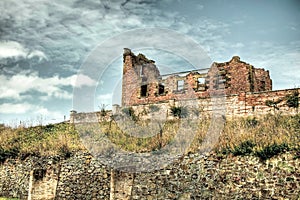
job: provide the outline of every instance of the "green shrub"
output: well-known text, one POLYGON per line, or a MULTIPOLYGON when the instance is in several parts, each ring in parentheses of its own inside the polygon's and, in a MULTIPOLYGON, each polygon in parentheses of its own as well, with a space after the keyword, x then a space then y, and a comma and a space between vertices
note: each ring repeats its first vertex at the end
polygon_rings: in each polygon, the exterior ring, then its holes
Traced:
POLYGON ((49 124, 45 126, 44 125, 43 130, 46 132, 50 132, 55 130, 55 126, 53 124, 49 124))
POLYGON ((253 153, 253 147, 255 147, 255 145, 252 141, 248 140, 244 142, 243 142, 238 146, 234 147, 233 151, 232 149, 232 154, 236 156, 239 155, 243 155, 241 156, 247 155, 251 155, 249 154, 253 153))
POLYGON ((275 144, 269 145, 260 150, 256 152, 256 154, 260 159, 265 160, 272 158, 272 157, 285 152, 285 151, 289 150, 289 146, 285 143, 279 144, 273 143, 275 144))
POLYGON ((59 147, 59 153, 62 157, 66 158, 70 158, 72 154, 71 150, 68 146, 67 144, 63 144, 63 145, 59 147))
POLYGON ((136 116, 133 108, 131 107, 126 107, 122 109, 122 112, 126 115, 130 117, 132 117, 130 118, 134 121, 138 121, 138 117, 136 116))
POLYGON ((253 128, 257 126, 259 122, 255 117, 253 118, 247 118, 246 121, 246 126, 249 127, 253 128))
POLYGON ((102 116, 106 116, 107 112, 106 109, 107 105, 105 104, 100 104, 102 105, 98 106, 100 109, 100 115, 102 116))
POLYGON ((265 101, 265 105, 274 109, 274 111, 277 110, 279 110, 278 104, 282 102, 284 100, 281 99, 277 99, 279 100, 274 101, 276 100, 267 100, 265 101))
POLYGON ((149 108, 151 112, 157 112, 161 109, 157 106, 155 105, 150 104, 152 105, 149 105, 149 108))
POLYGON ((13 147, 9 149, 3 149, 1 146, 0 148, 0 163, 3 163, 6 159, 11 158, 15 158, 17 157, 19 153, 19 149, 17 147, 13 147))
POLYGON ((175 117, 184 118, 188 116, 188 111, 186 107, 180 107, 182 106, 176 107, 177 106, 172 106, 170 109, 173 116, 175 117))
POLYGON ((288 107, 294 108, 298 108, 299 106, 299 92, 297 91, 296 90, 293 94, 289 95, 286 96, 286 103, 288 107))

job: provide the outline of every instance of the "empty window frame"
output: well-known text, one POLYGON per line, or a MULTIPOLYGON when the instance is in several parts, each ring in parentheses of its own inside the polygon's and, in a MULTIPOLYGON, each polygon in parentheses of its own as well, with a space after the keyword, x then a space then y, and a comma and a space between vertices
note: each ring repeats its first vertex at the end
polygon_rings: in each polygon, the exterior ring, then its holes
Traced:
POLYGON ((143 77, 143 65, 141 65, 140 70, 140 77, 143 77))
POLYGON ((146 97, 148 94, 148 89, 147 85, 143 85, 141 86, 140 95, 142 97, 146 97))
POLYGON ((205 84, 205 78, 201 77, 200 76, 197 80, 199 85, 204 84, 205 84))
POLYGON ((214 83, 213 88, 217 90, 219 89, 220 79, 219 81, 219 76, 215 76, 215 80, 213 81, 214 83))
POLYGON ((198 91, 204 91, 206 87, 205 84, 205 78, 199 78, 201 77, 197 78, 197 87, 198 91))
POLYGON ((159 84, 158 90, 158 94, 161 95, 163 95, 165 91, 164 92, 165 88, 163 84, 159 84))
POLYGON ((178 80, 177 83, 177 90, 179 91, 184 89, 184 80, 178 80))
POLYGON ((260 90, 261 91, 265 91, 266 89, 266 82, 265 81, 261 81, 260 90))

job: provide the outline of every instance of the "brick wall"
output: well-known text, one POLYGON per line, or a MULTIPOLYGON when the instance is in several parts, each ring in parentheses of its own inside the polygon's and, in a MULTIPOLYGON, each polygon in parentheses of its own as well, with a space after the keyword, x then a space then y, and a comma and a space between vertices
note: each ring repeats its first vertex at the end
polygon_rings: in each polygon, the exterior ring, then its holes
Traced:
POLYGON ((124 49, 122 92, 122 106, 128 106, 166 101, 173 99, 178 100, 188 99, 197 97, 200 98, 206 98, 216 93, 222 93, 229 95, 238 94, 248 92, 255 92, 268 91, 272 90, 272 80, 270 79, 269 72, 262 69, 255 68, 251 65, 240 60, 239 56, 234 56, 229 62, 221 63, 213 63, 210 69, 206 72, 199 70, 189 72, 185 72, 166 75, 161 76, 159 71, 155 64, 155 62, 147 59, 144 55, 140 54, 137 56, 132 53, 130 49, 124 49), (199 78, 203 78, 206 80, 203 83, 199 83, 199 78))

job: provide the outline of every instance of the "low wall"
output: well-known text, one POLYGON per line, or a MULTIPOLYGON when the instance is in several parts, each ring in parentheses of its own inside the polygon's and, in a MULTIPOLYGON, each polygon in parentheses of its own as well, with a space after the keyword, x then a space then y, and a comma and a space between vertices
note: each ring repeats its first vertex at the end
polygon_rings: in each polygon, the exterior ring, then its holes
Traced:
MULTIPOLYGON (((271 91, 252 93, 241 93, 237 95, 230 95, 218 99, 213 102, 211 98, 204 98, 189 100, 173 100, 163 101, 153 104, 143 104, 130 106, 134 109, 136 116, 143 120, 148 119, 153 117, 153 115, 164 117, 166 119, 171 119, 173 118, 170 107, 175 106, 188 106, 189 108, 188 112, 190 117, 194 118, 201 117, 205 117, 210 115, 217 109, 223 109, 222 114, 229 118, 237 117, 260 116, 275 112, 289 115, 298 113, 297 109, 289 107, 286 102, 286 96, 292 94, 296 91, 300 92, 300 88, 296 89, 291 89, 271 91), (281 102, 277 104, 278 109, 275 109, 266 105, 267 100, 273 101, 282 100, 281 102), (151 110, 150 106, 156 106, 160 109, 154 113, 151 110)), ((80 123, 89 122, 106 121, 111 120, 110 116, 114 114, 122 113, 122 107, 118 107, 117 112, 107 111, 104 116, 101 112, 79 113, 71 113, 70 118, 70 123, 80 123)))

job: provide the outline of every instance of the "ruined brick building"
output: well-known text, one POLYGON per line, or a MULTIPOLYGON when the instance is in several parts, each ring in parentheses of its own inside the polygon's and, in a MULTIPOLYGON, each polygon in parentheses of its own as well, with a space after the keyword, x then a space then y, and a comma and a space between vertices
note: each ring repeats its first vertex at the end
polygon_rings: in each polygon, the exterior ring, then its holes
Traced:
MULTIPOLYGON (((170 116, 170 108, 173 106, 185 106, 192 102, 197 108, 191 108, 191 113, 196 109, 201 110, 202 114, 211 114, 214 108, 211 97, 220 94, 224 97, 221 105, 225 107, 226 117, 245 116, 257 116, 275 112, 274 107, 267 105, 266 101, 276 102, 276 112, 280 112, 283 114, 293 114, 298 112, 298 109, 288 106, 286 98, 291 95, 295 95, 299 96, 300 88, 277 90, 272 90, 272 82, 269 72, 260 68, 256 68, 250 64, 242 61, 238 56, 234 56, 229 62, 219 63, 213 62, 210 68, 161 75, 153 60, 149 60, 142 54, 135 55, 130 49, 125 48, 123 55, 122 99, 121 102, 121 107, 118 105, 114 105, 111 114, 118 113, 125 107, 132 107, 137 115, 149 110, 151 105, 155 105, 161 108, 158 115, 165 115, 170 116)), ((77 113, 72 110, 70 118, 71 122, 82 121, 90 121, 94 115, 100 116, 101 112, 83 113, 77 113)))
POLYGON ((269 71, 257 68, 240 60, 239 56, 234 56, 229 62, 221 63, 213 63, 210 69, 203 69, 164 75, 161 75, 154 61, 147 59, 143 54, 135 55, 130 51, 132 50, 125 48, 123 56, 123 71, 122 94, 122 106, 129 106, 162 102, 174 99, 175 100, 181 99, 180 100, 192 98, 208 98, 212 93, 221 91, 226 95, 234 95, 244 93, 248 93, 268 91, 272 91, 272 81, 270 78, 269 71))

